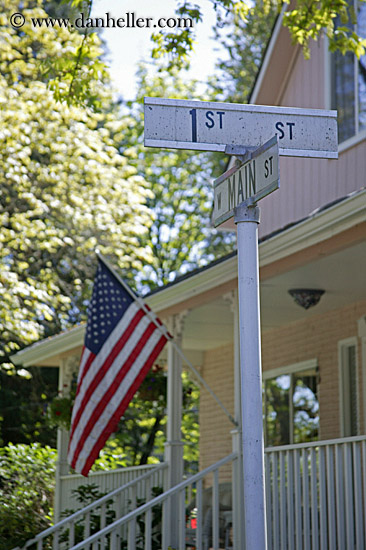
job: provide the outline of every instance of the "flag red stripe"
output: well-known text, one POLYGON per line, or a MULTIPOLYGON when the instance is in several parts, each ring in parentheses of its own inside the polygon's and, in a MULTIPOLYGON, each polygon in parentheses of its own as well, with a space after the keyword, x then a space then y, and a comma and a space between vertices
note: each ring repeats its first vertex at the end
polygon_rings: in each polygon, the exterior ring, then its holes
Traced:
POLYGON ((153 323, 149 323, 149 324, 137 345, 134 348, 132 352, 121 367, 112 384, 107 390, 92 413, 81 435, 73 455, 72 466, 73 468, 83 447, 86 440, 111 398, 115 393, 137 357, 145 346, 152 333, 157 329, 153 323))
POLYGON ((85 364, 81 373, 80 374, 80 380, 78 380, 78 382, 76 394, 75 398, 78 396, 81 386, 85 376, 87 373, 95 357, 95 354, 94 354, 89 350, 84 345, 83 348, 80 362, 82 363, 84 354, 88 352, 90 353, 90 354, 85 364))
POLYGON ((140 309, 139 309, 121 337, 118 341, 101 367, 88 387, 78 409, 77 413, 73 422, 70 440, 70 442, 87 403, 98 385, 99 385, 115 359, 130 338, 132 333, 137 325, 144 316, 144 312, 140 309))
POLYGON ((87 474, 99 454, 100 449, 102 448, 109 437, 115 430, 121 417, 125 411, 129 403, 143 381, 152 364, 157 357, 167 341, 166 337, 163 334, 153 349, 147 360, 127 392, 105 428, 102 432, 92 449, 87 459, 81 472, 82 476, 87 474))

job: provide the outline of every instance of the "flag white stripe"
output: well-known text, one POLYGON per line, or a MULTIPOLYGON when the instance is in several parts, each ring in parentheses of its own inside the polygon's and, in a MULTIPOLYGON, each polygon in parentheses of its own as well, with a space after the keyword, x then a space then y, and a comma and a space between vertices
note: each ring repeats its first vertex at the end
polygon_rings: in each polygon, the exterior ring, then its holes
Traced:
MULTIPOLYGON (((121 351, 110 366, 104 377, 96 387, 93 393, 88 400, 79 419, 70 443, 69 455, 73 456, 78 443, 87 424, 95 409, 98 405, 100 401, 113 383, 117 374, 136 347, 151 321, 145 315, 135 328, 131 336, 121 351)), ((107 358, 100 358, 99 353, 89 370, 98 371, 107 358)), ((114 349, 109 348, 110 354, 114 349)), ((89 382, 90 384, 94 377, 89 382)))
MULTIPOLYGON (((90 350, 88 348, 84 347, 83 352, 81 359, 79 370, 77 385, 79 386, 80 381, 82 377, 84 368, 91 354, 90 350)), ((71 424, 71 426, 73 422, 77 412, 78 406, 77 407, 73 406, 71 424)), ((76 404, 79 400, 78 396, 76 396, 74 404, 75 402, 76 404)))
POLYGON ((143 348, 138 358, 133 364, 131 368, 114 395, 109 401, 105 409, 99 419, 94 425, 92 430, 84 443, 75 466, 76 471, 81 471, 85 463, 88 458, 93 447, 118 407, 131 386, 133 384, 142 368, 162 335, 160 331, 157 328, 152 334, 146 344, 143 348))
POLYGON ((139 309, 139 306, 134 302, 126 311, 124 315, 111 333, 107 340, 106 340, 97 356, 84 377, 73 407, 73 419, 75 418, 86 392, 94 379, 100 368, 105 362, 117 343, 121 338, 139 309))

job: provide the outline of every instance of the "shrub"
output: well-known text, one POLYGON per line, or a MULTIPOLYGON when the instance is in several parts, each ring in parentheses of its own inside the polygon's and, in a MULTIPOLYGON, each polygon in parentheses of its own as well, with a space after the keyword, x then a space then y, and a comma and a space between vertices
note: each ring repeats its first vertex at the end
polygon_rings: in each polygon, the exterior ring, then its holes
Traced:
POLYGON ((50 526, 52 522, 56 459, 57 455, 56 451, 47 446, 43 448, 38 442, 30 445, 20 444, 16 445, 10 444, 0 450, 0 550, 10 550, 16 546, 20 546, 40 532, 50 526))

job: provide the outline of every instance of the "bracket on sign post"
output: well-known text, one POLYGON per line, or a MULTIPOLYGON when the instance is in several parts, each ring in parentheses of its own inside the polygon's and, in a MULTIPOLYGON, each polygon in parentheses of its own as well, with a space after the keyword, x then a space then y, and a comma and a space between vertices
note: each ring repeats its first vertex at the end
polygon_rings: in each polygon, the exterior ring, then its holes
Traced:
POLYGON ((239 162, 243 163, 251 159, 252 152, 257 148, 253 147, 249 147, 233 145, 227 145, 225 148, 225 154, 229 155, 234 156, 238 159, 239 162))

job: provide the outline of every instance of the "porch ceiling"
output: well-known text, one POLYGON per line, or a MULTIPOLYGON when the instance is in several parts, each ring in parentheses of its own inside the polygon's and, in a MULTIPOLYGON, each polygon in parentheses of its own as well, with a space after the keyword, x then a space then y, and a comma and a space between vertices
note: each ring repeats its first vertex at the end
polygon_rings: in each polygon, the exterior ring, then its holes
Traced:
POLYGON ((261 310, 262 326, 264 330, 301 320, 316 315, 322 314, 330 310, 341 308, 351 303, 366 299, 366 241, 322 258, 313 261, 305 265, 269 279, 261 285, 261 310), (287 290, 296 288, 321 289, 326 291, 317 305, 306 310, 295 303, 287 290))
MULTIPOLYGON (((266 279, 260 286, 261 310, 261 321, 262 329, 266 330, 309 318, 315 315, 323 314, 330 310, 341 308, 349 304, 366 299, 366 241, 348 248, 320 258, 282 274, 266 279), (324 289, 325 293, 317 305, 306 310, 295 303, 287 291, 294 288, 305 288, 324 289)), ((185 349, 206 351, 230 343, 233 339, 233 316, 229 302, 220 296, 209 303, 196 308, 190 311, 185 321, 183 345, 185 349)))

